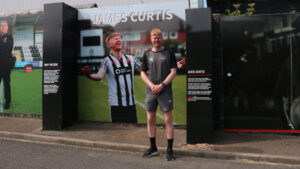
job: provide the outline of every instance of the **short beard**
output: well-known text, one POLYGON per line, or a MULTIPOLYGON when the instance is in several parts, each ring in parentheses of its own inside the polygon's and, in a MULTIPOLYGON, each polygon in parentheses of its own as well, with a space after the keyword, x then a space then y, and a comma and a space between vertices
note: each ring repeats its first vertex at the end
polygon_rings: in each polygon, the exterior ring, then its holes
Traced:
POLYGON ((110 48, 110 49, 118 52, 122 50, 122 49, 114 47, 110 48))
POLYGON ((114 45, 109 48, 112 50, 117 51, 121 51, 122 49, 121 47, 121 50, 118 46, 117 48, 117 45, 114 45))

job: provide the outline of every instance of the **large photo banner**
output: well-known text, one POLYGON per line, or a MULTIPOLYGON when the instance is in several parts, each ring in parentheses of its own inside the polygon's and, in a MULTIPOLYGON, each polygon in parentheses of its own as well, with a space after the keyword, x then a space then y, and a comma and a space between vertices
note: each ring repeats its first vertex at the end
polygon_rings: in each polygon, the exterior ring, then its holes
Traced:
MULTIPOLYGON (((188 7, 188 1, 183 0, 181 1, 140 4, 136 5, 120 6, 115 6, 103 8, 81 9, 78 15, 80 35, 80 44, 77 45, 80 49, 78 56, 78 86, 79 108, 79 120, 107 122, 112 122, 111 112, 114 105, 114 99, 118 100, 122 103, 120 96, 111 96, 110 90, 117 90, 118 86, 114 86, 112 82, 112 78, 108 75, 100 81, 94 81, 84 76, 81 70, 84 66, 89 66, 92 73, 97 73, 103 61, 110 53, 105 40, 111 33, 116 32, 120 34, 123 45, 123 52, 129 59, 128 63, 132 63, 133 59, 141 62, 146 51, 152 48, 152 44, 150 38, 150 33, 152 29, 157 28, 162 31, 163 39, 163 46, 175 55, 177 62, 186 57, 186 48, 185 15, 185 11, 188 7)), ((122 81, 121 85, 125 85, 125 91, 127 87, 129 95, 127 101, 136 114, 138 124, 143 124, 147 123, 145 104, 145 94, 146 86, 140 76, 140 69, 139 65, 131 65, 135 67, 133 79, 133 84, 122 81)), ((176 78, 172 82, 174 102, 173 116, 175 125, 186 125, 186 81, 185 70, 178 70, 176 78)), ((157 113, 157 123, 164 124, 163 113, 158 106, 157 113)), ((117 110, 121 113, 120 118, 127 116, 127 111, 117 110)), ((123 70, 119 69, 114 72, 120 75, 123 70)))
POLYGON ((21 14, 2 17, 0 16, 1 25, 0 26, 1 33, 0 42, 0 112, 22 114, 35 114, 42 115, 42 72, 43 50, 42 46, 43 42, 43 14, 35 14, 21 15, 21 14))

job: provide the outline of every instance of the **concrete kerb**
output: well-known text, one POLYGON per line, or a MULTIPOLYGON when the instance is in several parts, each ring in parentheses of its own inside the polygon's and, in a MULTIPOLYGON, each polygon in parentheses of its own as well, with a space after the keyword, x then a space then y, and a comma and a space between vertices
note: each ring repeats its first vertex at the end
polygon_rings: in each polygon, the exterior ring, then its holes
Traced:
MULTIPOLYGON (((124 151, 139 152, 143 152, 149 147, 142 145, 137 145, 121 143, 114 143, 99 141, 91 141, 79 139, 72 138, 68 138, 52 136, 39 135, 35 134, 30 134, 11 132, 0 131, 0 137, 3 138, 18 140, 35 141, 37 142, 52 143, 75 146, 93 148, 99 148, 106 149, 124 151)), ((174 151, 177 156, 197 157, 213 159, 232 160, 249 160, 259 162, 279 163, 293 165, 300 165, 300 157, 284 156, 265 155, 244 153, 226 152, 221 152, 202 150, 184 150, 179 148, 175 148, 174 151)), ((165 154, 165 148, 159 146, 158 149, 162 154, 165 154)))
POLYGON ((50 143, 55 143, 59 144, 75 146, 93 148, 99 148, 115 150, 126 151, 143 152, 146 148, 146 146, 128 144, 120 143, 112 143, 100 141, 91 141, 73 138, 69 138, 50 136, 40 135, 10 132, 1 131, 0 133, 0 137, 4 138, 13 139, 17 139, 24 140, 41 142, 50 143))
POLYGON ((257 154, 244 153, 226 152, 221 152, 201 151, 189 151, 178 149, 176 149, 176 154, 183 156, 199 157, 206 158, 214 159, 229 160, 248 160, 258 162, 262 162, 277 163, 293 165, 300 165, 300 157, 284 156, 265 155, 257 154))

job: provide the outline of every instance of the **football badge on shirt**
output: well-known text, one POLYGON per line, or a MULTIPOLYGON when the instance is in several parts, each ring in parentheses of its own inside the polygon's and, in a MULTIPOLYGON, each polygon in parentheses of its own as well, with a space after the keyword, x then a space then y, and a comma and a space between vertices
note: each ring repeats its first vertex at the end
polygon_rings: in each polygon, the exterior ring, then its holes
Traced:
POLYGON ((148 61, 149 59, 149 62, 153 62, 153 57, 149 57, 148 61))

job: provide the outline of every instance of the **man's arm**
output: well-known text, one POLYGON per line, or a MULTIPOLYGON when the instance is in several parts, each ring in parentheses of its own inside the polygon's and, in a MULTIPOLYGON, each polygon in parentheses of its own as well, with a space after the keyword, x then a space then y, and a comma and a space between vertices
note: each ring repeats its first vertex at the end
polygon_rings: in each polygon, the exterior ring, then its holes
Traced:
POLYGON ((101 67, 97 73, 95 74, 90 74, 90 70, 89 66, 84 66, 86 67, 82 68, 83 74, 87 77, 93 80, 98 81, 99 81, 104 77, 106 73, 105 69, 101 67))
POLYGON ((134 59, 134 70, 138 72, 142 72, 141 71, 142 62, 134 56, 132 56, 134 59))
POLYGON ((104 77, 106 73, 105 69, 101 68, 100 68, 98 72, 95 74, 90 74, 90 77, 92 80, 99 81, 104 77))
POLYGON ((172 81, 176 76, 177 71, 176 68, 171 68, 171 72, 170 73, 167 77, 163 82, 163 83, 167 85, 171 83, 172 81))
POLYGON ((134 59, 134 65, 135 69, 137 69, 141 68, 142 64, 142 62, 134 56, 132 56, 134 59))
POLYGON ((135 63, 139 63, 141 68, 141 72, 140 74, 142 79, 150 89, 152 89, 154 85, 150 80, 147 74, 148 68, 149 70, 148 65, 147 57, 146 52, 143 57, 142 62, 137 62, 135 63))
POLYGON ((186 63, 185 58, 180 61, 178 62, 177 63, 178 70, 180 70, 184 68, 186 63))
MULTIPOLYGON (((172 81, 176 76, 176 68, 171 68, 170 71, 170 73, 163 82, 166 86, 167 85, 171 83, 172 81)), ((159 94, 163 89, 164 86, 161 84, 163 83, 156 85, 155 85, 151 88, 153 93, 155 94, 159 94)))
POLYGON ((11 53, 13 49, 13 44, 14 42, 13 37, 11 34, 9 37, 8 35, 7 43, 8 41, 7 46, 8 52, 10 52, 11 53))
POLYGON ((148 77, 147 73, 143 71, 141 71, 141 75, 140 73, 142 79, 150 89, 152 89, 154 85, 150 80, 148 77))

